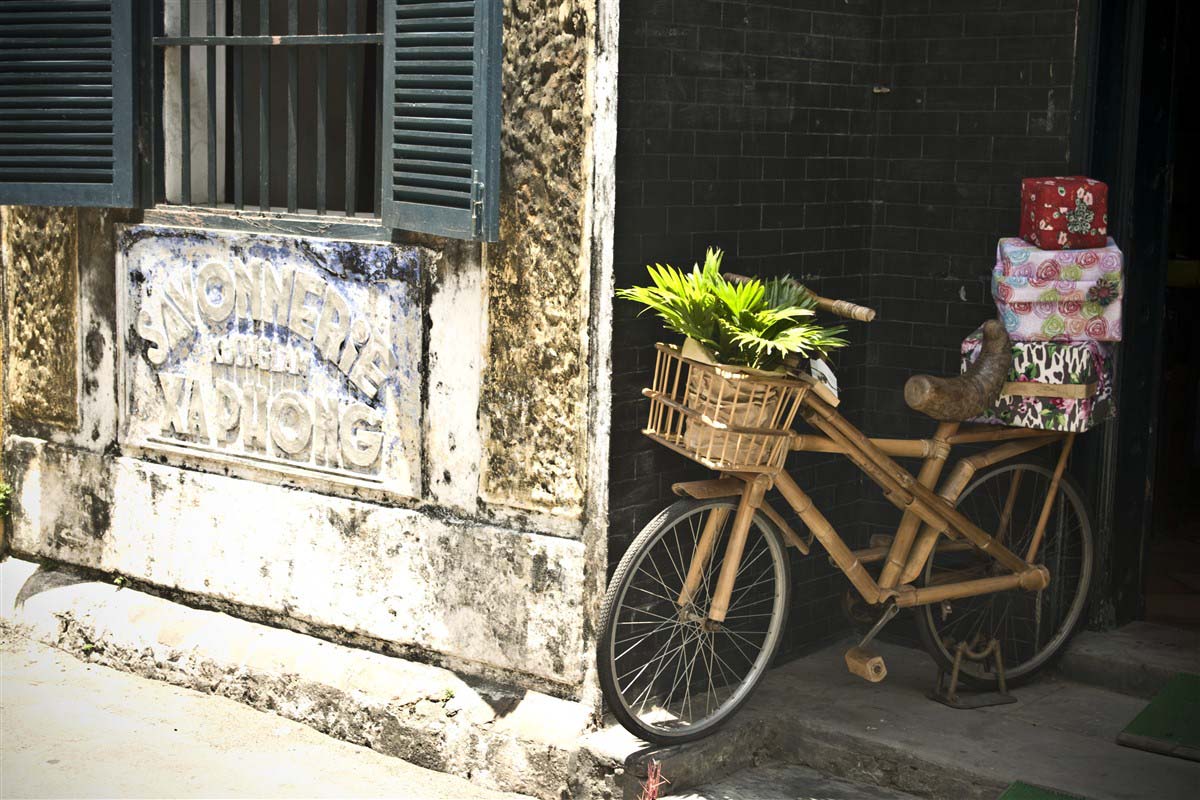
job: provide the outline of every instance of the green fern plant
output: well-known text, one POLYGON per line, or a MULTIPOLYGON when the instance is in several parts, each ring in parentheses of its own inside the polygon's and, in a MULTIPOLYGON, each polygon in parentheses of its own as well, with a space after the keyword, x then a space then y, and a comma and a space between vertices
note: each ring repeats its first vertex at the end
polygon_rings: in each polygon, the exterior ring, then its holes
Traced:
POLYGON ((661 318, 668 329, 692 339, 710 351, 719 363, 765 370, 777 369, 788 355, 822 355, 848 343, 838 335, 846 331, 842 326, 823 327, 813 321, 815 301, 805 287, 788 277, 760 280, 729 281, 720 272, 723 252, 709 247, 703 267, 695 265, 689 274, 668 265, 655 264, 647 267, 652 285, 618 290, 618 296, 641 304, 661 318))

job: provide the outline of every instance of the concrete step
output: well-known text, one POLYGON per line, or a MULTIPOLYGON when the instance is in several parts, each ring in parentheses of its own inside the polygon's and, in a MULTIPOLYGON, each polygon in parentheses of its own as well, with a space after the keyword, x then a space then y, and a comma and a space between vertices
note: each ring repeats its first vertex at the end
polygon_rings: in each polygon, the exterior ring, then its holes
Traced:
POLYGON ((936 668, 926 653, 882 642, 877 646, 890 671, 884 682, 872 685, 846 672, 842 657, 849 641, 772 670, 744 709, 721 731, 701 741, 673 748, 652 748, 613 727, 588 737, 597 754, 624 763, 629 775, 627 790, 645 776, 649 760, 658 760, 673 792, 682 793, 695 786, 709 792, 712 782, 744 770, 779 761, 804 766, 821 774, 931 798, 993 800, 1013 781, 1019 780, 1096 800, 1193 799, 1200 784, 1200 764, 1117 746, 1114 738, 1145 705, 1145 700, 1051 675, 1015 690, 1018 703, 971 711, 951 709, 925 697, 936 679, 936 668))
POLYGON ((682 793, 665 795, 661 800, 811 800, 816 797, 822 800, 916 800, 914 795, 872 785, 834 779, 806 767, 783 764, 772 764, 743 770, 728 777, 682 793))
POLYGON ((1200 673, 1200 630, 1143 622, 1135 622, 1116 630, 1101 632, 1085 631, 1076 635, 1057 664, 1057 673, 1067 679, 1147 699, 1152 697, 1163 688, 1171 676, 1179 672, 1200 673))
POLYGON ((556 800, 562 797, 591 798, 617 793, 614 764, 597 765, 579 756, 579 744, 591 721, 591 709, 582 703, 464 678, 448 670, 332 643, 298 633, 257 624, 216 612, 191 608, 133 590, 96 582, 69 570, 48 570, 11 558, 0 565, 0 616, 24 627, 30 636, 87 661, 227 698, 300 722, 331 736, 428 768, 463 777, 482 787, 556 800))

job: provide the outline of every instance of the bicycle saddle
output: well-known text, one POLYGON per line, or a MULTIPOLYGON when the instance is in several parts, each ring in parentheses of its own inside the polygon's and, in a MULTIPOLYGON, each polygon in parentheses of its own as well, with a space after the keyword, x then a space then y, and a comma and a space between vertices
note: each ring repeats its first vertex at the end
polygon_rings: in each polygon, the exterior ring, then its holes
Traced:
POLYGON ((1004 326, 999 320, 992 319, 982 326, 983 345, 979 357, 962 375, 949 378, 940 378, 927 375, 914 375, 906 383, 904 389, 905 400, 909 407, 940 421, 963 421, 978 416, 996 401, 1011 368, 1012 346, 1004 326))

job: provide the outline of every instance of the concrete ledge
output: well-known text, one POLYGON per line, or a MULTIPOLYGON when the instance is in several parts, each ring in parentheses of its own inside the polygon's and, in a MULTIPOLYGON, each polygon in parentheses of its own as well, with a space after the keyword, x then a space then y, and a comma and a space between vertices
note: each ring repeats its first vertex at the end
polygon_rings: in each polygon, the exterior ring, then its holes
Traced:
POLYGON ((1058 672, 1069 679, 1138 697, 1151 698, 1161 690, 1172 676, 1179 672, 1200 673, 1200 632, 1146 622, 1135 622, 1116 630, 1101 632, 1087 631, 1079 633, 1071 642, 1057 665, 1058 672))
POLYGON ((884 642, 877 645, 890 671, 884 683, 870 684, 846 672, 842 656, 849 643, 844 641, 770 671, 747 704, 721 731, 701 741, 675 748, 650 748, 619 729, 607 728, 584 739, 598 760, 624 765, 627 797, 645 775, 648 760, 657 759, 675 794, 742 769, 778 762, 804 766, 826 775, 923 797, 947 800, 992 800, 1016 779, 1097 800, 1192 797, 1200 780, 1200 764, 1117 746, 1115 736, 1144 707, 1144 701, 1101 688, 1046 677, 1016 689, 1017 703, 972 711, 955 710, 926 699, 936 677, 936 667, 925 653, 884 642))
POLYGON ((915 796, 874 786, 832 779, 814 770, 791 765, 772 764, 741 772, 695 791, 665 796, 660 800, 762 800, 766 798, 824 798, 840 800, 916 800, 915 796))
MULTIPOLYGON (((817 666, 817 682, 801 678, 804 662, 796 662, 770 672, 747 705, 717 733, 705 739, 675 747, 651 746, 612 724, 585 737, 585 745, 600 763, 621 764, 626 800, 636 798, 650 761, 657 761, 675 794, 745 770, 753 771, 774 762, 801 765, 825 775, 891 790, 912 792, 920 796, 953 800, 990 800, 1001 793, 1008 782, 979 774, 931 748, 905 747, 864 734, 857 720, 862 709, 849 705, 842 712, 823 703, 818 713, 808 714, 806 706, 828 693, 819 680, 834 670, 845 672, 840 659, 829 658, 830 665, 817 666)), ((841 652, 846 646, 835 647, 810 657, 815 659, 841 652)))
POLYGON ((86 580, 70 570, 40 568, 29 562, 11 559, 0 565, 0 615, 28 627, 34 637, 86 660, 204 692, 221 695, 308 725, 330 735, 429 768, 465 777, 482 786, 545 798, 610 796, 619 791, 613 782, 613 765, 597 764, 576 748, 589 723, 590 711, 584 705, 535 692, 470 681, 449 670, 348 647, 210 611, 194 609, 136 591, 86 580))

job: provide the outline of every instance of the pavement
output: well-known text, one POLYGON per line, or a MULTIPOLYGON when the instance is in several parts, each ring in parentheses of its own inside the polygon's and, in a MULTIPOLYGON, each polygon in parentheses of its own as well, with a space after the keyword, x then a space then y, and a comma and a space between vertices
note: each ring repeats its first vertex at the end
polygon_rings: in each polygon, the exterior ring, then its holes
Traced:
POLYGON ((558 800, 568 791, 575 797, 612 794, 619 765, 594 763, 576 750, 593 713, 588 705, 397 657, 174 602, 110 582, 100 582, 69 569, 40 568, 35 564, 11 558, 0 564, 0 616, 27 625, 33 638, 92 664, 115 668, 198 692, 217 695, 307 726, 323 734, 425 767, 458 776, 486 789, 558 800))
POLYGON ((426 769, 324 735, 307 726, 218 696, 208 695, 85 662, 28 638, 16 625, 0 620, 0 797, 11 798, 316 797, 390 797, 417 800, 516 800, 524 796, 488 791, 458 777, 426 769))
POLYGON ((1017 779, 1092 800, 1169 800, 1200 797, 1200 764, 1118 746, 1114 738, 1140 711, 1159 683, 1175 671, 1200 672, 1200 650, 1188 636, 1146 627, 1080 638, 1076 657, 1016 692, 1018 703, 972 711, 953 710, 925 698, 937 672, 925 652, 886 643, 878 645, 890 672, 884 683, 870 684, 846 672, 842 656, 849 642, 838 643, 770 671, 748 703, 718 734, 671 749, 646 744, 612 723, 593 731, 584 705, 531 692, 513 694, 431 665, 419 664, 258 624, 11 559, 0 566, 0 614, 31 626, 35 637, 89 663, 58 660, 15 681, 5 656, 2 796, 12 795, 12 775, 40 782, 22 792, 78 796, 80 785, 106 795, 305 796, 495 797, 489 790, 527 793, 545 800, 599 798, 638 799, 650 763, 657 760, 668 783, 663 795, 692 800, 899 800, 908 796, 949 800, 993 800, 1017 779), (185 688, 120 676, 188 700, 190 706, 103 694, 73 674, 109 665, 185 688), (10 688, 48 681, 50 696, 10 723, 10 688), (202 719, 208 706, 270 722, 264 729, 227 721, 186 728, 176 720, 202 719), (435 772, 410 784, 397 757, 472 781, 443 790, 435 772), (337 766, 315 750, 337 746, 371 767, 337 766), (36 732, 11 746, 11 730, 36 732), (260 715, 229 699, 279 715, 260 715), (32 752, 40 729, 48 739, 32 752), (55 680, 55 671, 68 669, 73 676, 55 680), (332 742, 323 732, 354 744, 332 742))
POLYGON ((809 768, 783 764, 771 764, 741 771, 724 779, 675 794, 664 795, 660 800, 917 800, 913 795, 872 785, 831 778, 809 768))

